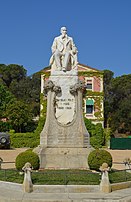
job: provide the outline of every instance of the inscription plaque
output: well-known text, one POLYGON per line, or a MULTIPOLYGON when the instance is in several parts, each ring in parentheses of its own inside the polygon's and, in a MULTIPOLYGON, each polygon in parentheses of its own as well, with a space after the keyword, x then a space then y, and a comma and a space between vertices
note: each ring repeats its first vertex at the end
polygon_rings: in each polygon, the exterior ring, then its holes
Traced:
POLYGON ((70 124, 73 121, 76 109, 75 111, 75 98, 70 94, 69 93, 68 98, 62 97, 56 97, 55 108, 55 116, 58 122, 64 125, 70 124), (70 95, 70 99, 69 97, 70 95))

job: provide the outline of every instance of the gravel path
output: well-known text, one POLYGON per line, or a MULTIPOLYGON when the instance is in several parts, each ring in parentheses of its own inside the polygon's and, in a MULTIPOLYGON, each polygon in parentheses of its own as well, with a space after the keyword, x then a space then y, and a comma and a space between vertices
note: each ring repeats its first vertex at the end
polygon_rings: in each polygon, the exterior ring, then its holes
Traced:
POLYGON ((18 154, 27 150, 27 148, 17 148, 15 149, 7 149, 9 150, 4 149, 0 149, 0 156, 3 160, 5 163, 2 163, 2 168, 5 169, 11 168, 15 168, 15 160, 18 154), (7 163, 7 162, 11 162, 12 163, 7 163))
MULTIPOLYGON (((9 168, 15 168, 15 160, 18 154, 27 150, 27 148, 18 148, 14 149, 7 150, 1 149, 0 152, 0 156, 3 160, 5 163, 2 164, 2 168, 6 169, 9 168), (10 162, 11 163, 6 163, 6 162, 10 162)), ((122 163, 124 162, 122 161, 126 158, 130 158, 131 160, 131 150, 109 150, 109 149, 106 151, 110 152, 113 158, 113 167, 111 167, 119 170, 124 169, 125 169, 125 168, 124 164, 119 164, 122 163)))
POLYGON ((130 158, 131 160, 131 150, 106 150, 112 155, 113 161, 113 167, 112 168, 120 170, 123 169, 125 169, 125 165, 123 164, 119 164, 122 163, 124 163, 122 162, 126 159, 124 158, 130 158))

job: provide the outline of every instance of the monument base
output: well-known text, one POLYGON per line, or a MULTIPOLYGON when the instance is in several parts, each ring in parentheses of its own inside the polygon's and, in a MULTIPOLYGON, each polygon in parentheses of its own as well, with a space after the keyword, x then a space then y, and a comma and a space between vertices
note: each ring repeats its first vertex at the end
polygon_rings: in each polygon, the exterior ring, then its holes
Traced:
POLYGON ((40 146, 36 148, 34 152, 35 152, 39 155, 40 161, 40 169, 88 169, 88 161, 87 161, 89 153, 92 151, 92 148, 45 148, 40 146))

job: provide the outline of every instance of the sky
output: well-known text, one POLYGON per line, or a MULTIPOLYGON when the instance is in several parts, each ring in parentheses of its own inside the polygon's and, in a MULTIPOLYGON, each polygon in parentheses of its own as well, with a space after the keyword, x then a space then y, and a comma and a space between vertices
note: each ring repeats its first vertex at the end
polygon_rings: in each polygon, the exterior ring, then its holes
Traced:
POLYGON ((54 37, 60 35, 60 29, 62 26, 66 26, 68 31, 68 35, 72 37, 78 50, 78 62, 85 65, 101 70, 107 69, 113 71, 115 77, 131 73, 131 0, 68 0, 64 1, 60 0, 0 0, 0 64, 17 64, 22 65, 27 70, 27 74, 30 75, 39 71, 49 65, 49 60, 51 56, 51 48, 54 37))

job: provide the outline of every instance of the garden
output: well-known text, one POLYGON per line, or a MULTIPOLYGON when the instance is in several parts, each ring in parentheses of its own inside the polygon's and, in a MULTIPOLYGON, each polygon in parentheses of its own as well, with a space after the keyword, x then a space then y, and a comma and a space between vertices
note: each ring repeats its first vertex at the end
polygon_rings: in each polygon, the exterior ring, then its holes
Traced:
POLYGON ((31 149, 21 153, 17 156, 15 164, 16 168, 17 169, 0 169, 0 180, 3 181, 13 182, 22 184, 23 182, 24 177, 24 173, 22 169, 26 162, 30 162, 32 166, 32 170, 31 174, 32 178, 32 183, 35 185, 99 185, 101 180, 101 175, 102 173, 99 168, 102 164, 102 163, 106 162, 109 166, 110 167, 109 174, 109 179, 111 184, 113 183, 117 183, 122 182, 131 181, 131 170, 117 170, 111 169, 112 165, 112 157, 109 152, 105 151, 107 150, 99 149, 93 150, 90 154, 88 158, 88 164, 90 169, 88 170, 77 170, 73 169, 63 170, 46 170, 48 169, 40 170, 39 167, 39 159, 38 155, 34 153, 31 149))

